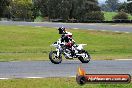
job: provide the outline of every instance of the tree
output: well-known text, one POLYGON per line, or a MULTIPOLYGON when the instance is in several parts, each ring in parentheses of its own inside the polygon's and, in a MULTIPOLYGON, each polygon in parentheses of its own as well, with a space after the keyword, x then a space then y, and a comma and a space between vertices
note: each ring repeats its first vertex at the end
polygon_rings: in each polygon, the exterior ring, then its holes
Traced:
POLYGON ((124 11, 124 12, 132 14, 132 8, 131 10, 132 6, 132 2, 128 2, 132 0, 129 0, 126 4, 126 2, 120 4, 118 8, 118 11, 124 11))
POLYGON ((38 3, 39 3, 39 0, 32 0, 33 7, 32 10, 34 19, 38 16, 42 15, 40 13, 40 8, 39 10, 40 6, 38 3))
POLYGON ((43 16, 47 16, 51 19, 60 18, 67 19, 69 15, 70 7, 71 9, 71 3, 70 5, 71 0, 35 0, 35 1, 38 6, 38 11, 40 11, 42 16, 45 17, 43 16))
POLYGON ((33 5, 31 1, 32 0, 21 0, 17 1, 19 0, 14 0, 11 4, 11 15, 13 19, 19 18, 20 20, 24 20, 24 21, 28 20, 32 20, 34 17, 33 18, 33 13, 32 8, 33 10, 33 5))
POLYGON ((102 10, 100 8, 98 5, 98 4, 97 0, 78 0, 78 2, 77 9, 75 10, 77 10, 76 15, 77 13, 76 18, 81 21, 85 21, 86 19, 87 17, 88 19, 87 14, 93 13, 97 11, 97 12, 102 10))
POLYGON ((124 3, 120 3, 119 7, 118 8, 119 13, 120 11, 127 12, 128 12, 127 5, 127 3, 125 1, 124 3))
POLYGON ((98 3, 97 0, 35 0, 37 11, 40 11, 38 12, 37 13, 41 12, 39 13, 44 17, 46 16, 50 18, 48 19, 57 19, 59 18, 65 20, 72 19, 72 18, 82 21, 85 19, 86 14, 91 12, 94 11, 101 11, 99 5, 98 7, 98 3))
POLYGON ((132 2, 131 2, 127 4, 127 9, 129 14, 130 13, 132 16, 132 2))
POLYGON ((102 4, 101 6, 101 10, 104 11, 109 11, 110 10, 108 6, 106 4, 102 4))
POLYGON ((109 8, 109 11, 113 11, 112 12, 117 10, 117 9, 119 5, 118 1, 119 2, 118 0, 106 0, 105 2, 107 7, 109 8))
POLYGON ((69 15, 71 7, 70 1, 71 2, 70 0, 49 0, 48 3, 47 10, 48 8, 48 14, 49 18, 56 19, 54 18, 59 18, 67 20, 69 17, 69 15))
POLYGON ((88 21, 103 21, 104 19, 104 13, 103 13, 100 11, 93 11, 89 13, 88 12, 85 16, 85 19, 83 19, 87 22, 88 21))
POLYGON ((34 5, 34 13, 35 11, 36 15, 40 15, 44 17, 44 16, 48 16, 48 1, 50 0, 35 0, 33 1, 34 5))
POLYGON ((7 8, 9 5, 11 1, 12 0, 0 0, 0 19, 2 17, 4 12, 7 8))

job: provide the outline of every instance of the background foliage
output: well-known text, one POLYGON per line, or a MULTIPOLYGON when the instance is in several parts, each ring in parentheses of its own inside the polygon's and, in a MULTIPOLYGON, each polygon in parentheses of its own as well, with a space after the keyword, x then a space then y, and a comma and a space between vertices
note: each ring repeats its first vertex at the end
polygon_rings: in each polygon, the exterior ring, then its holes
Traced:
POLYGON ((125 3, 120 3, 119 0, 105 0, 107 1, 103 4, 99 4, 98 1, 99 0, 0 0, 0 18, 7 18, 13 20, 28 21, 32 21, 38 17, 47 18, 47 21, 52 21, 58 19, 58 20, 62 20, 65 22, 69 21, 67 20, 73 19, 77 21, 78 22, 84 22, 96 20, 100 20, 100 21, 104 20, 104 15, 102 11, 111 12, 126 12, 124 13, 132 14, 132 3, 128 2, 130 3, 124 2, 125 3))

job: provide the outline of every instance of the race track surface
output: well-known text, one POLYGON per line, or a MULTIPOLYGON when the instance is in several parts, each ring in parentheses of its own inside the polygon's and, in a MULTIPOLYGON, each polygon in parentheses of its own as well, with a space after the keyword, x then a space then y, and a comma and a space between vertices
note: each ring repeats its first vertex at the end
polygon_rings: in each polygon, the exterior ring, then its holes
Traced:
POLYGON ((12 25, 25 26, 29 26, 44 27, 55 27, 53 28, 63 27, 61 26, 68 28, 76 29, 80 29, 95 30, 107 31, 122 32, 132 32, 132 25, 128 24, 130 25, 126 25, 122 24, 118 25, 114 24, 112 25, 101 23, 59 23, 45 22, 35 22, 37 23, 33 22, 19 22, 5 21, 0 21, 0 25, 12 25))
POLYGON ((60 64, 53 64, 49 61, 37 61, 19 62, 0 62, 0 76, 1 80, 3 78, 37 78, 54 77, 72 77, 76 76, 77 70, 77 69, 80 65, 85 69, 88 74, 118 74, 116 73, 123 74, 131 74, 132 76, 132 61, 126 60, 122 61, 110 60, 101 60, 89 61, 91 62, 87 64, 83 64, 79 61, 78 61, 72 60, 74 61, 64 61, 60 64))

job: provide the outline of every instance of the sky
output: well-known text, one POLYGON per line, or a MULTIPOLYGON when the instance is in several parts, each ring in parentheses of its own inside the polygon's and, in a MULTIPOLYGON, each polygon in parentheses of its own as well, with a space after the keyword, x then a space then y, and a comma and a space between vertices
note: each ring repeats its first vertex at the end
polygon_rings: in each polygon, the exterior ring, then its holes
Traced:
MULTIPOLYGON (((99 3, 103 3, 107 0, 98 0, 99 3)), ((119 0, 119 2, 123 2, 128 0, 119 0)))

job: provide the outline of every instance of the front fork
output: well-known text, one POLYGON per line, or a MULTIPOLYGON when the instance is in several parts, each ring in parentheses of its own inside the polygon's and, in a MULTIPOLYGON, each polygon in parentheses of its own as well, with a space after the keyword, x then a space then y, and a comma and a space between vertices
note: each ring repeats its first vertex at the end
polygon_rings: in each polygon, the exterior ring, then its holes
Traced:
POLYGON ((56 49, 57 53, 57 57, 59 57, 60 53, 60 50, 58 49, 56 49))
POLYGON ((57 54, 57 57, 61 57, 60 56, 62 52, 62 49, 60 45, 57 49, 56 47, 57 54))

